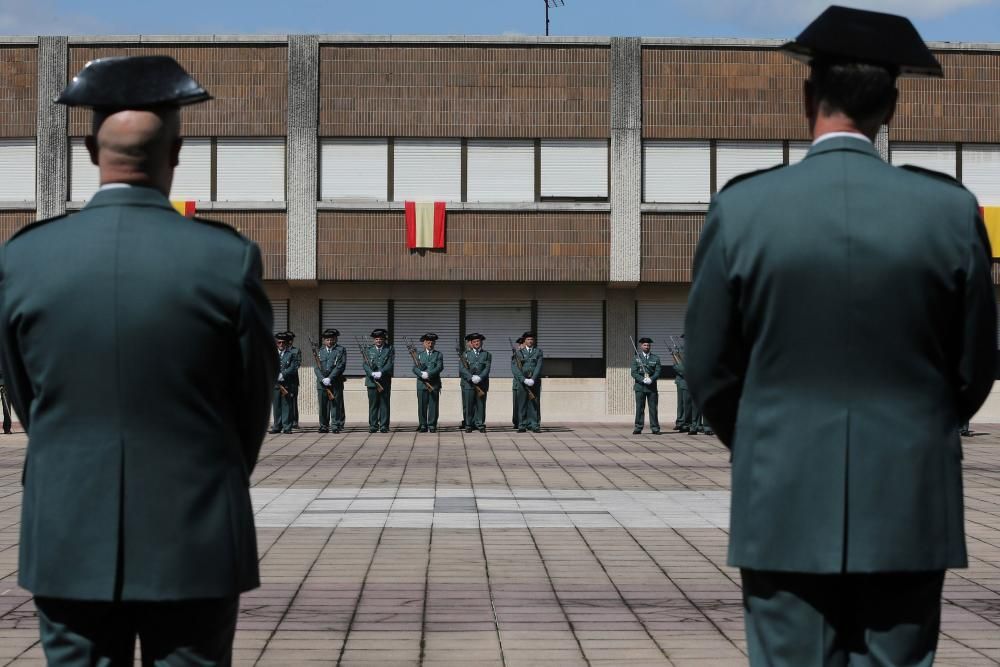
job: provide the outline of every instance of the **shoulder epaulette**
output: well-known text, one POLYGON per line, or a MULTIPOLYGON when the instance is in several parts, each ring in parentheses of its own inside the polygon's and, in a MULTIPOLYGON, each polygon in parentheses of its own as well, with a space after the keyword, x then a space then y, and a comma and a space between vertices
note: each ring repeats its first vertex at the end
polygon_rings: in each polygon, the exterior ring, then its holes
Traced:
POLYGON ((235 228, 228 224, 218 221, 208 219, 197 216, 193 216, 190 220, 229 231, 239 236, 240 234, 235 228))
POLYGON ((762 174, 778 169, 782 168, 787 165, 781 164, 770 167, 748 172, 733 177, 718 191, 721 192, 727 189, 736 183, 741 182, 762 174))
POLYGON ((68 217, 71 213, 65 213, 63 214, 40 220, 30 223, 19 230, 8 239, 8 242, 32 230, 49 223, 58 220, 68 217))
POLYGON ((950 175, 946 173, 933 170, 910 164, 900 166, 900 168, 911 172, 929 176, 948 183, 952 184, 961 188, 966 189, 962 182, 950 175))

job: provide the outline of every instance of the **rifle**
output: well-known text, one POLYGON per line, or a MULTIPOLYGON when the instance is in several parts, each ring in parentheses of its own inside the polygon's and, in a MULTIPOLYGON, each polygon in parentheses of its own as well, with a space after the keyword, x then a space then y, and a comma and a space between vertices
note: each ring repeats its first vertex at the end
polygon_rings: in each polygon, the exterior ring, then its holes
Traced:
POLYGON ((671 345, 672 343, 671 355, 675 361, 675 363, 678 362, 683 363, 683 356, 681 352, 682 347, 677 341, 673 335, 670 335, 671 345))
MULTIPOLYGON (((356 344, 358 345, 364 364, 368 366, 371 370, 372 365, 365 348, 364 344, 355 336, 356 344)), ((372 377, 372 380, 375 385, 375 387, 379 393, 383 393, 384 388, 378 380, 372 377)))
POLYGON ((642 360, 635 342, 632 336, 629 336, 630 342, 632 343, 636 356, 636 360, 639 366, 643 370, 644 378, 648 379, 650 375, 648 368, 642 360))
MULTIPOLYGON (((460 341, 457 347, 457 352, 461 362, 465 369, 472 374, 471 367, 465 355, 465 351, 460 341)), ((479 398, 484 398, 487 394, 479 385, 471 383, 479 398)))
POLYGON ((279 391, 281 395, 286 397, 290 395, 290 392, 280 382, 276 382, 275 386, 279 391))
MULTIPOLYGON (((426 365, 419 361, 415 346, 406 338, 404 338, 405 345, 413 361, 415 366, 419 367, 422 370, 426 370, 426 365)), ((421 381, 425 386, 429 392, 434 392, 435 388, 429 381, 421 379, 421 381)))
MULTIPOLYGON (((317 368, 320 368, 322 374, 322 364, 318 354, 318 345, 310 336, 308 339, 317 368)), ((324 390, 330 401, 336 400, 336 396, 329 386, 324 386, 324 390)), ((336 365, 336 359, 334 365, 336 365)))
MULTIPOLYGON (((518 368, 524 376, 523 364, 523 360, 518 353, 519 351, 513 341, 508 336, 508 341, 512 349, 512 360, 514 360, 518 368)), ((529 400, 536 402, 537 398, 531 388, 525 385, 525 387, 529 400)))

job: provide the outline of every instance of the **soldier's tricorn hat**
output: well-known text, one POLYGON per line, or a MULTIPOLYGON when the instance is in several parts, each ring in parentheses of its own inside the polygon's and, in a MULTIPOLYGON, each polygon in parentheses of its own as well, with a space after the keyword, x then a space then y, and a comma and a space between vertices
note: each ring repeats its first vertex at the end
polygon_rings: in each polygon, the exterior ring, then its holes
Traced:
POLYGON ((465 341, 479 340, 481 341, 486 339, 486 337, 479 333, 470 333, 465 336, 465 341))
POLYGON ((102 58, 88 62, 56 99, 56 103, 68 106, 81 106, 104 110, 145 109, 160 107, 179 107, 212 99, 211 95, 196 81, 170 56, 122 56, 102 58))
POLYGON ((330 338, 337 337, 341 334, 337 329, 333 328, 326 328, 322 333, 322 338, 330 338))
POLYGON ((387 338, 389 333, 384 329, 380 328, 375 328, 370 334, 371 337, 374 338, 378 337, 387 338))
POLYGON ((420 338, 420 342, 427 341, 435 341, 439 338, 437 334, 433 333, 424 333, 420 338))
POLYGON ((527 331, 522 334, 522 338, 536 338, 536 336, 535 332, 531 331, 527 331))
POLYGON ((829 7, 802 31, 795 40, 785 44, 780 48, 793 58, 811 64, 815 61, 846 62, 858 62, 884 66, 900 76, 916 76, 943 77, 943 69, 908 18, 901 16, 833 5, 829 7))
POLYGON ((294 332, 290 330, 286 330, 288 331, 284 332, 289 338, 289 340, 294 340, 295 336, 294 332))
POLYGON ((654 342, 651 338, 647 337, 643 337, 638 340, 639 345, 640 344, 647 343, 651 344, 654 342))
POLYGON ((289 336, 287 332, 280 332, 275 334, 275 339, 279 341, 289 342, 293 339, 289 336))
POLYGON ((523 335, 522 337, 520 337, 515 341, 519 344, 523 344, 525 339, 524 339, 523 335))

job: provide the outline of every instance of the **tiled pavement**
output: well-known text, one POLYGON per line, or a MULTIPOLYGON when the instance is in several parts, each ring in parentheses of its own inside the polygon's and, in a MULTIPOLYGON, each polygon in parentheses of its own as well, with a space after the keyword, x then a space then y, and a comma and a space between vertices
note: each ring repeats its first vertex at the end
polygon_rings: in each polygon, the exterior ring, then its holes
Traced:
MULTIPOLYGON (((630 435, 627 425, 556 425, 537 435, 510 432, 417 434, 408 429, 384 435, 357 428, 336 436, 309 432, 269 437, 253 479, 263 586, 243 597, 235 654, 238 665, 492 666, 745 665, 745 647, 737 573, 724 565, 728 503, 728 454, 713 437, 630 435)), ((965 440, 967 524, 972 567, 948 574, 938 665, 1000 665, 1000 428, 979 427, 992 433, 965 440)), ((42 664, 30 596, 15 586, 23 435, 0 438, 0 664, 42 664)))

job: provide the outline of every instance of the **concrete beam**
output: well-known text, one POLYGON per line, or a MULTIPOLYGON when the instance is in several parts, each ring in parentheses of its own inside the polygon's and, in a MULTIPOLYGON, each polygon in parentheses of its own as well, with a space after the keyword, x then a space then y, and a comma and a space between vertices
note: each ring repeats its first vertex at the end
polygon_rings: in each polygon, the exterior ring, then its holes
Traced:
POLYGON ((36 214, 36 218, 41 219, 65 214, 68 191, 68 144, 67 131, 68 115, 66 107, 52 102, 65 87, 68 81, 68 49, 66 37, 52 36, 38 37, 37 73, 36 214))
POLYGON ((889 151, 889 125, 882 125, 875 139, 874 144, 882 159, 888 162, 890 158, 889 151))
POLYGON ((635 407, 633 390, 634 382, 630 374, 631 364, 634 353, 628 337, 635 335, 636 297, 634 290, 616 289, 609 289, 607 293, 605 326, 607 334, 606 347, 606 415, 627 415, 632 413, 635 407))
POLYGON ((287 228, 287 254, 286 275, 289 280, 316 280, 316 260, 318 176, 319 49, 317 36, 311 35, 294 35, 288 39, 288 107, 286 155, 287 172, 286 191, 288 223, 287 228))
POLYGON ((641 164, 642 137, 641 42, 640 38, 611 38, 611 159, 610 220, 611 235, 610 252, 610 283, 612 287, 636 287, 640 278, 641 202, 642 183, 641 164))

